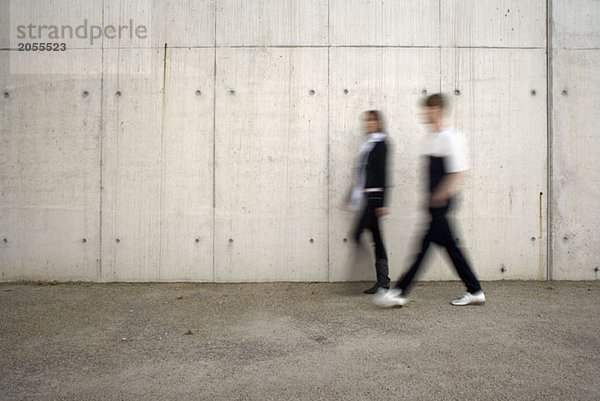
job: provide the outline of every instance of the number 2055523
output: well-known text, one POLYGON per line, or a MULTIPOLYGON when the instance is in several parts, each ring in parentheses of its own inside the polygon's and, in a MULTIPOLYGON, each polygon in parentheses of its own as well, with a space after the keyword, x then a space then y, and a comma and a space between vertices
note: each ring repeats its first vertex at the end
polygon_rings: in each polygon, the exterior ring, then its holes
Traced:
POLYGON ((18 43, 17 50, 20 51, 66 51, 67 47, 66 48, 66 43, 37 43, 18 43))

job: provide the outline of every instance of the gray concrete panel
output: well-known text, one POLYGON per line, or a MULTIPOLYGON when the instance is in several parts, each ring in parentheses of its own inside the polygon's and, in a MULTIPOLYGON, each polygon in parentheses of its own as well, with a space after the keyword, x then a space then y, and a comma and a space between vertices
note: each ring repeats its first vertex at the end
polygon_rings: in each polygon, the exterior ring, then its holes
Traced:
POLYGON ((167 68, 166 92, 162 142, 163 151, 162 188, 161 275, 160 280, 177 281, 213 281, 213 181, 214 67, 214 49, 173 49, 168 52, 170 58, 167 68))
POLYGON ((443 0, 440 14, 441 24, 441 46, 480 47, 511 47, 544 48, 546 43, 546 0, 531 0, 525 1, 515 0, 485 1, 443 0))
POLYGON ((333 46, 439 46, 440 42, 439 17, 439 0, 407 1, 384 0, 380 1, 362 0, 331 0, 329 5, 330 43, 333 46))
POLYGON ((600 2, 593 0, 552 0, 553 49, 600 49, 600 2))
POLYGON ((109 73, 104 83, 103 113, 102 166, 103 188, 102 215, 102 281, 143 281, 158 280, 160 276, 162 175, 161 166, 161 144, 163 113, 162 103, 163 67, 164 50, 154 49, 107 50, 104 57, 106 69, 109 73), (138 67, 141 63, 151 68, 149 74, 138 74, 138 67))
POLYGON ((596 120, 600 106, 600 78, 598 71, 600 60, 600 50, 558 50, 553 53, 554 60, 553 97, 553 217, 552 226, 553 232, 552 251, 553 271, 552 278, 571 280, 598 279, 600 264, 600 215, 598 209, 598 199, 600 195, 600 164, 598 156, 600 147, 600 137, 596 120))
POLYGON ((210 49, 166 49, 150 50, 106 51, 106 65, 122 67, 120 73, 108 75, 104 83, 104 108, 105 128, 103 140, 103 177, 104 181, 103 216, 103 280, 158 281, 212 281, 213 275, 212 261, 213 115, 214 51, 210 49), (144 75, 127 70, 132 60, 142 60, 151 67, 152 73, 144 75))
POLYGON ((78 80, 56 75, 9 75, 8 59, 3 57, 0 63, 0 244, 0 280, 96 280, 100 246, 100 151, 101 79, 97 74, 86 80, 78 80))
POLYGON ((218 2, 216 17, 217 21, 216 34, 216 42, 218 46, 320 46, 327 45, 328 1, 324 0, 257 0, 253 1, 239 0, 222 0, 218 2))
POLYGON ((327 49, 304 49, 280 48, 276 49, 218 49, 217 54, 215 153, 215 269, 217 281, 316 281, 327 280, 327 155, 328 150, 327 125, 327 49))

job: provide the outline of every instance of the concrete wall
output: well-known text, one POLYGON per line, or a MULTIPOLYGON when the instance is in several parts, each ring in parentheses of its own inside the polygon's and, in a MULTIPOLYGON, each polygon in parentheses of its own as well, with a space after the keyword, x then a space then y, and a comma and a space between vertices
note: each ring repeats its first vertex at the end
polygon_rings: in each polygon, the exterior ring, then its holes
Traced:
POLYGON ((597 205, 600 194, 600 130, 595 120, 600 104, 600 1, 553 1, 552 65, 553 69, 552 80, 552 203, 553 207, 551 224, 552 230, 552 278, 569 280, 600 279, 600 210, 597 205))
MULTIPOLYGON (((327 281, 373 279, 370 251, 356 252, 348 237, 352 217, 337 208, 349 184, 351 162, 361 144, 359 114, 370 107, 384 110, 393 147, 391 214, 383 224, 394 278, 407 266, 423 221, 420 146, 424 133, 416 107, 423 94, 443 91, 452 97, 451 120, 468 138, 472 169, 463 186, 461 207, 455 212, 460 238, 482 279, 557 279, 594 279, 600 260, 600 216, 594 206, 600 186, 592 117, 600 103, 600 83, 597 73, 600 9, 598 1, 541 0, 465 1, 276 0, 136 1, 78 2, 55 0, 31 8, 2 1, 0 49, 0 262, 0 281, 23 280, 162 281, 327 281), (41 54, 38 63, 23 63, 21 52, 10 51, 8 16, 16 13, 76 22, 84 18, 124 23, 133 17, 146 23, 152 35, 145 41, 102 42, 57 54, 41 54), (43 74, 48 62, 61 67, 63 74, 43 74), (546 30, 548 10, 552 15, 551 31, 546 30)), ((444 256, 435 250, 423 279, 455 279, 444 256)))

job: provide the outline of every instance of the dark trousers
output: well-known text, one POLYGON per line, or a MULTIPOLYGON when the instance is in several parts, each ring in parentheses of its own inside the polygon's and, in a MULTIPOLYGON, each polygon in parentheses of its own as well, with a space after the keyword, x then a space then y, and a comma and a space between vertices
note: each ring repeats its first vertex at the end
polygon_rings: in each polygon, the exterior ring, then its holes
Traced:
POLYGON ((431 219, 430 224, 428 229, 423 237, 420 250, 410 268, 401 278, 397 283, 396 287, 402 290, 404 294, 407 294, 422 265, 428 249, 432 242, 437 244, 445 248, 459 276, 466 286, 468 292, 473 293, 481 290, 480 284, 465 257, 458 247, 446 216, 452 202, 450 201, 447 206, 440 208, 429 208, 431 219))
POLYGON ((383 241, 383 239, 379 224, 379 219, 374 212, 376 208, 371 201, 367 201, 367 204, 358 221, 353 233, 353 238, 355 243, 359 243, 362 232, 367 229, 371 232, 375 250, 375 261, 377 284, 381 287, 389 287, 390 280, 389 275, 388 260, 386 250, 383 241))

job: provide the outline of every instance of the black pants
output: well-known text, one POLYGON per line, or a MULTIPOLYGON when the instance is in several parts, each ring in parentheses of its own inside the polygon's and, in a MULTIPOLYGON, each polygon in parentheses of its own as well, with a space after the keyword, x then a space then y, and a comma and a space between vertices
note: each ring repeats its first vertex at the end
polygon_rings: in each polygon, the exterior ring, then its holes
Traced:
POLYGON ((377 284, 381 287, 389 287, 390 280, 389 275, 388 260, 386 250, 384 245, 381 231, 379 225, 379 219, 374 212, 376 208, 371 201, 367 200, 367 204, 354 229, 353 238, 355 243, 359 243, 362 232, 367 229, 371 232, 374 244, 375 252, 375 261, 377 284))
POLYGON ((473 293, 481 290, 480 284, 465 257, 458 247, 455 240, 450 226, 446 216, 452 202, 450 200, 448 205, 442 208, 429 208, 431 219, 429 227, 422 240, 421 248, 409 270, 401 277, 396 286, 406 294, 410 289, 412 283, 420 269, 429 247, 432 242, 437 244, 445 248, 459 276, 466 286, 468 292, 473 293))

